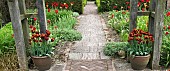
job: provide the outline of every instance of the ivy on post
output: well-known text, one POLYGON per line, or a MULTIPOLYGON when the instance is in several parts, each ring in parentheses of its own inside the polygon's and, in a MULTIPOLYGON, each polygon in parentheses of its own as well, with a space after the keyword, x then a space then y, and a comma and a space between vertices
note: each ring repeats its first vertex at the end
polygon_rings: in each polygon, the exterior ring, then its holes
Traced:
POLYGON ((36 5, 38 9, 38 15, 40 23, 40 33, 46 33, 47 25, 46 17, 45 4, 45 0, 37 0, 36 3, 36 5))
POLYGON ((22 71, 26 71, 27 69, 27 63, 26 59, 25 46, 24 40, 22 27, 20 17, 20 12, 18 4, 18 0, 8 0, 8 4, 10 13, 11 21, 12 21, 12 25, 14 33, 15 42, 17 55, 18 57, 19 66, 21 70, 22 71))
POLYGON ((130 0, 130 24, 129 28, 130 26, 130 31, 128 32, 130 32, 135 28, 137 27, 137 17, 138 7, 137 6, 138 0, 130 0))
MULTIPOLYGON (((23 32, 24 36, 25 47, 28 48, 29 46, 29 34, 28 21, 26 17, 23 18, 25 19, 21 19, 23 32)), ((26 14, 25 0, 18 0, 19 2, 20 14, 25 16, 26 14)))
POLYGON ((154 17, 155 20, 153 25, 149 25, 155 28, 154 29, 149 31, 154 31, 154 41, 155 39, 154 44, 153 51, 152 56, 153 54, 152 60, 152 64, 151 68, 154 69, 159 69, 160 54, 160 52, 162 44, 162 32, 164 21, 164 13, 163 15, 165 8, 166 0, 153 0, 153 3, 154 1, 156 5, 155 12, 155 19, 154 17))

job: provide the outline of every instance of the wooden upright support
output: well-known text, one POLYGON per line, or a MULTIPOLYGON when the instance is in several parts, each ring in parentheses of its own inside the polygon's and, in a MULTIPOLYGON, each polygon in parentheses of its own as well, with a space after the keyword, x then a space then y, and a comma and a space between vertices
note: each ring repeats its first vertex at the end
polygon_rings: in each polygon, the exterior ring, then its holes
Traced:
POLYGON ((154 40, 153 54, 151 55, 153 55, 152 59, 152 63, 151 68, 154 69, 159 69, 160 54, 162 43, 162 32, 164 21, 164 13, 163 15, 165 8, 166 0, 151 0, 154 2, 151 4, 156 4, 155 13, 155 17, 153 22, 152 18, 150 18, 150 25, 151 23, 150 28, 150 32, 154 34, 154 39, 155 41, 154 40))
POLYGON ((130 29, 129 33, 130 32, 135 28, 136 28, 137 24, 137 17, 138 7, 137 6, 138 0, 130 0, 130 26, 128 27, 130 27, 129 31, 130 29))
MULTIPOLYGON (((23 19, 21 19, 23 32, 24 36, 25 47, 28 48, 29 46, 29 37, 30 39, 29 34, 28 21, 26 17, 23 19)), ((18 0, 19 2, 20 14, 23 14, 25 17, 26 13, 25 0, 18 0)))
POLYGON ((46 17, 45 4, 45 0, 37 0, 36 3, 36 5, 38 9, 38 15, 40 23, 40 32, 42 33, 46 33, 47 25, 46 17))
POLYGON ((8 0, 8 4, 10 13, 11 21, 12 21, 12 25, 14 33, 15 42, 17 54, 18 58, 19 64, 21 71, 26 71, 27 69, 27 63, 26 59, 25 46, 24 40, 22 27, 20 17, 20 12, 18 4, 19 6, 18 1, 19 0, 8 0))

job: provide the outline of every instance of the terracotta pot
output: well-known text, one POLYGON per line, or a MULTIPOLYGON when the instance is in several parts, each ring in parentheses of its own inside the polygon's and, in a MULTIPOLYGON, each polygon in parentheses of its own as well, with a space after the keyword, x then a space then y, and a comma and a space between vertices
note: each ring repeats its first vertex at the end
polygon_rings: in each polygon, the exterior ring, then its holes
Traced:
POLYGON ((44 71, 50 69, 52 63, 52 59, 50 57, 46 56, 40 57, 34 56, 30 57, 32 58, 33 62, 39 71, 44 71))
POLYGON ((149 61, 150 57, 150 55, 146 55, 148 56, 134 56, 134 58, 132 58, 130 62, 131 62, 131 65, 132 69, 137 70, 141 70, 145 69, 145 68, 147 65, 149 61))

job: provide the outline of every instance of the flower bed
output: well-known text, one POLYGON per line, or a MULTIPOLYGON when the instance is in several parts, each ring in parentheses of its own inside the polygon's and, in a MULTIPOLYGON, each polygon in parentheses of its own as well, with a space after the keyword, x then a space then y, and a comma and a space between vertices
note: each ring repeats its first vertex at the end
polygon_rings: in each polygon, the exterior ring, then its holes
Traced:
MULTIPOLYGON (((106 12, 114 10, 120 10, 118 11, 123 10, 130 10, 130 0, 120 0, 122 1, 116 0, 100 0, 100 4, 99 5, 101 6, 98 6, 98 11, 101 12, 106 12)), ((139 2, 138 3, 139 11, 144 11, 148 10, 149 6, 149 4, 150 0, 138 0, 139 2)))

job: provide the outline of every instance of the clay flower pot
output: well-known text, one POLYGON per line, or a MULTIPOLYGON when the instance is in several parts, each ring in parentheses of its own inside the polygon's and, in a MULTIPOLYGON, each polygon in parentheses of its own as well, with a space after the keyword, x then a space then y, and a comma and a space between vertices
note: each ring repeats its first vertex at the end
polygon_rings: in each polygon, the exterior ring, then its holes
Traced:
POLYGON ((33 56, 31 57, 33 61, 33 62, 39 71, 44 71, 50 69, 52 63, 52 59, 50 57, 46 56, 40 57, 33 56))
POLYGON ((134 56, 134 58, 132 58, 130 62, 131 62, 131 65, 132 69, 137 70, 142 70, 146 68, 144 67, 146 67, 148 63, 150 58, 150 54, 146 56, 134 56))

